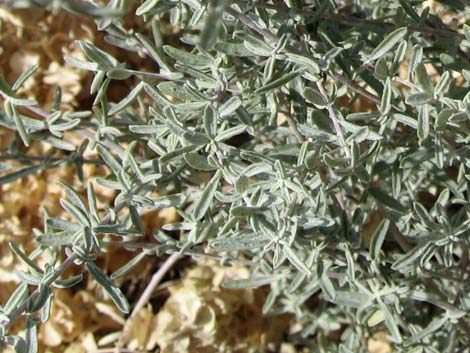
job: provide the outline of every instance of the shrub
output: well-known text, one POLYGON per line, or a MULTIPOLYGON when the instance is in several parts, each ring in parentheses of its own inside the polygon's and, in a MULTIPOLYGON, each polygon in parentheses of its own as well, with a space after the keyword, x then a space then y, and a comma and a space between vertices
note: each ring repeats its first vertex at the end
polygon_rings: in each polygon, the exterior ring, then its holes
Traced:
POLYGON ((44 110, 16 93, 35 70, 34 66, 11 84, 3 78, 0 83, 3 107, 0 123, 17 135, 6 154, 27 154, 32 140, 44 141, 54 149, 39 162, 14 168, 2 162, 0 186, 57 164, 58 155, 62 163, 74 164, 80 177, 85 151, 96 150, 109 173, 97 182, 117 192, 114 202, 99 210, 92 183, 87 180, 86 198, 68 185, 62 184, 68 197, 60 202, 70 217, 63 219, 46 214, 43 230, 34 230, 38 250, 28 255, 12 243, 12 250, 30 269, 18 274, 22 283, 0 311, 1 338, 21 352, 37 350, 36 326, 48 319, 53 287, 72 287, 82 280, 82 275, 65 278, 62 273, 74 263, 82 266, 100 283, 121 311, 128 313, 131 305, 112 280, 128 272, 149 254, 171 255, 167 268, 180 257, 210 254, 226 262, 241 260, 250 265, 250 278, 225 281, 225 288, 269 287, 269 293, 263 307, 264 315, 294 314, 302 330, 290 338, 315 351, 364 352, 366 337, 385 329, 397 352, 465 352, 470 344, 469 230, 469 136, 470 28, 465 23, 469 9, 461 0, 441 1, 430 8, 422 1, 302 1, 144 0, 132 8, 124 1, 114 0, 107 3, 65 1, 2 1, 13 7, 50 6, 94 17, 108 44, 151 61, 156 71, 149 72, 120 61, 100 47, 84 41, 78 43, 87 60, 66 56, 65 61, 94 74, 90 89, 95 98, 90 111, 60 111, 60 93, 52 109, 44 110), (139 251, 133 260, 108 277, 95 263, 95 258, 109 246, 110 237, 124 248, 144 234, 141 212, 175 206, 182 220, 153 231, 159 245, 139 251), (133 86, 121 101, 109 102, 106 89, 117 80, 125 80, 133 86), (21 314, 26 316, 26 337, 8 335, 9 327, 21 314), (125 26, 124 14, 146 20, 146 30, 138 33, 125 26), (33 260, 46 251, 52 262, 40 266, 33 260), (80 147, 68 141, 71 132, 84 138, 80 147), (169 27, 179 38, 167 45, 169 27), (329 338, 333 330, 341 335, 336 341, 329 338))

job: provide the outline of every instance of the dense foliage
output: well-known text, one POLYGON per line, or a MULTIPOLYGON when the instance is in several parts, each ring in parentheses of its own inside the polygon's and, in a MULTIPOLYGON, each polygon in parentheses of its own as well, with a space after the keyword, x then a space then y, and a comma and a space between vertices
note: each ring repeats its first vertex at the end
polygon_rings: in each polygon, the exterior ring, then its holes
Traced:
POLYGON ((53 151, 40 162, 14 169, 6 163, 0 164, 0 185, 61 163, 74 163, 79 177, 85 151, 95 148, 110 173, 97 183, 118 192, 113 204, 102 210, 97 207, 92 183, 88 184, 86 198, 64 183, 68 197, 60 202, 71 218, 46 217, 44 229, 35 231, 38 248, 33 254, 26 254, 12 243, 12 250, 30 267, 29 273, 18 273, 23 283, 0 311, 0 330, 3 341, 14 345, 19 352, 36 350, 36 326, 48 319, 53 287, 70 287, 80 282, 82 275, 66 278, 60 277, 71 264, 80 263, 106 290, 120 310, 129 312, 129 302, 112 280, 127 273, 146 256, 217 254, 227 264, 238 259, 251 266, 249 279, 225 281, 226 288, 270 287, 263 309, 266 316, 292 312, 303 329, 290 338, 315 351, 364 352, 366 337, 384 329, 397 352, 464 352, 470 346, 469 183, 470 28, 465 24, 470 10, 462 1, 311 0, 260 1, 146 0, 133 7, 124 0, 96 1, 1 1, 13 7, 50 6, 94 17, 109 44, 153 61, 154 72, 142 71, 87 42, 78 43, 88 61, 66 56, 65 61, 94 74, 90 89, 95 96, 91 111, 60 111, 60 89, 54 106, 49 111, 15 93, 35 70, 34 66, 13 83, 0 80, 0 92, 3 98, 0 125, 16 131, 17 138, 5 153, 20 153, 35 139, 52 145, 53 151), (109 244, 128 246, 144 233, 140 214, 146 210, 175 206, 182 220, 153 232, 160 245, 140 250, 131 262, 108 277, 93 261, 109 244), (127 80, 134 88, 119 102, 108 101, 106 91, 115 80, 127 80), (141 17, 148 24, 146 32, 136 33, 124 25, 124 15, 141 17), (26 315, 26 337, 8 335, 9 326, 21 315, 26 315), (79 147, 69 142, 66 132, 73 132, 85 138, 79 147), (41 268, 34 260, 45 252, 51 261, 41 268), (331 339, 331 332, 339 332, 339 339, 331 339), (61 252, 68 256, 61 262, 61 252))

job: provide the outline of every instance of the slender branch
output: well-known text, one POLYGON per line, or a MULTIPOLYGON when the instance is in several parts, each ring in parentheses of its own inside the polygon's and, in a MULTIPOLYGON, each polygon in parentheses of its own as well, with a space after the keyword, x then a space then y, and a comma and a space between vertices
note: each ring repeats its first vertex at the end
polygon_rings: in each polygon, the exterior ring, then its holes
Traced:
POLYGON ((169 270, 174 266, 176 262, 180 260, 183 256, 180 252, 176 252, 170 256, 153 276, 151 280, 146 287, 135 306, 130 316, 126 322, 123 329, 118 342, 117 346, 119 351, 123 344, 123 342, 130 329, 131 323, 132 325, 132 320, 149 301, 155 289, 169 270))
MULTIPOLYGON (((5 325, 4 323, 5 333, 8 329, 18 318, 21 315, 25 312, 28 305, 35 300, 36 300, 40 293, 39 289, 37 289, 27 298, 9 315, 8 314, 9 320, 5 325)), ((44 286, 51 287, 54 281, 56 280, 64 273, 66 269, 70 267, 78 257, 77 253, 72 253, 55 271, 53 276, 49 280, 44 283, 44 286)))

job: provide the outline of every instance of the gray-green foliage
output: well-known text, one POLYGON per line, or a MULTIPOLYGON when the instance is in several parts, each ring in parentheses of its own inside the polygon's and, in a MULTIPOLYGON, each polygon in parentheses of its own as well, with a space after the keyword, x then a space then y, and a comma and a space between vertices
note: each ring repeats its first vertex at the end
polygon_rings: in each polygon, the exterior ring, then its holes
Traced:
MULTIPOLYGON (((469 218, 470 123, 469 119, 470 87, 470 27, 462 25, 457 33, 422 5, 422 1, 298 1, 148 0, 139 2, 134 15, 143 17, 149 25, 143 34, 125 28, 122 16, 131 7, 123 0, 111 0, 105 8, 77 1, 23 1, 5 2, 13 7, 54 6, 94 17, 109 43, 154 61, 155 72, 136 71, 91 43, 79 42, 88 61, 66 58, 68 62, 95 75, 91 89, 95 97, 93 111, 67 113, 40 110, 34 101, 19 98, 15 92, 35 69, 28 70, 12 87, 2 78, 0 88, 4 103, 0 124, 17 132, 17 140, 4 154, 28 162, 18 147, 37 139, 50 144, 68 157, 56 157, 54 152, 15 171, 2 161, 0 185, 44 169, 72 162, 80 173, 85 149, 96 149, 110 173, 97 182, 118 192, 115 202, 105 212, 98 210, 91 182, 85 199, 65 184, 67 198, 60 202, 73 221, 46 216, 44 231, 36 230, 38 249, 29 255, 12 245, 12 249, 30 268, 29 272, 17 273, 23 283, 0 311, 0 329, 3 341, 14 345, 19 353, 36 351, 36 325, 48 319, 52 287, 73 287, 82 277, 57 279, 71 263, 80 263, 101 284, 122 312, 129 311, 129 303, 112 280, 95 265, 94 259, 109 244, 108 233, 118 235, 127 245, 143 233, 140 212, 175 205, 182 219, 154 232, 161 245, 139 251, 137 257, 110 278, 122 277, 147 254, 200 254, 210 249, 226 260, 249 259, 251 278, 224 283, 227 288, 271 287, 263 310, 265 314, 293 313, 304 329, 290 338, 317 351, 365 352, 365 336, 385 329, 397 352, 463 352, 470 345, 469 218), (113 80, 128 79, 134 87, 121 102, 109 102, 104 93, 113 80), (8 336, 9 325, 21 314, 27 315, 26 337, 8 336), (161 25, 168 22, 179 28, 180 44, 166 44, 161 25), (379 212, 384 218, 374 226, 370 240, 363 239, 363 227, 372 212, 379 212), (63 131, 74 130, 88 140, 80 147, 65 141, 63 131), (49 253, 52 262, 42 269, 33 260, 42 253, 49 253), (353 111, 355 100, 373 103, 373 110, 353 111), (332 343, 327 334, 341 329, 341 339, 332 343), (28 117, 24 109, 43 114, 43 119, 28 117), (431 192, 433 200, 425 204, 420 195, 431 192), (60 265, 58 255, 64 248, 68 258, 60 265), (175 229, 185 234, 180 240, 169 235, 175 229), (38 287, 32 293, 24 283, 38 287)), ((443 9, 468 18, 470 9, 463 0, 441 1, 443 9)))

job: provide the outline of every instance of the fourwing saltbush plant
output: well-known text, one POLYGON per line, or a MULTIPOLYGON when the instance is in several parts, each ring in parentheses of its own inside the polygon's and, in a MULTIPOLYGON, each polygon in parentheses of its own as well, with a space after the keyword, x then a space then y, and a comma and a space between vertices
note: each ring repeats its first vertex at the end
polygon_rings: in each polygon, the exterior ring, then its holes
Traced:
POLYGON ((0 186, 40 170, 68 163, 81 167, 85 149, 96 149, 110 173, 97 182, 119 193, 105 211, 97 208, 92 183, 88 184, 86 201, 68 185, 62 185, 68 197, 60 202, 73 221, 46 216, 44 230, 36 230, 37 250, 28 255, 12 244, 12 251, 29 266, 29 273, 17 273, 22 282, 9 301, 0 307, 1 340, 16 347, 18 352, 35 352, 37 325, 48 319, 53 287, 71 287, 83 277, 62 278, 63 271, 74 263, 83 266, 101 284, 122 312, 129 312, 129 302, 112 281, 148 255, 220 253, 221 258, 250 260, 251 277, 224 282, 227 288, 270 287, 263 311, 267 315, 293 313, 303 329, 290 338, 316 351, 366 352, 366 337, 384 329, 397 352, 468 352, 470 325, 469 239, 470 101, 470 28, 462 22, 470 13, 465 1, 441 1, 441 10, 451 12, 461 24, 455 29, 419 1, 351 1, 313 0, 257 1, 149 0, 138 2, 111 0, 105 5, 92 1, 1 1, 12 7, 50 6, 92 16, 110 44, 154 61, 155 72, 134 70, 91 43, 78 43, 88 61, 66 56, 65 61, 94 74, 90 92, 95 95, 92 111, 60 112, 60 99, 51 111, 41 110, 34 101, 19 98, 16 92, 36 68, 27 71, 13 84, 0 80, 3 107, 0 125, 16 131, 17 139, 6 153, 20 156, 19 147, 37 139, 55 147, 43 160, 12 171, 3 161, 0 186), (182 220, 154 231, 160 245, 140 252, 130 263, 109 278, 93 261, 109 244, 107 234, 118 235, 124 247, 143 234, 141 211, 175 206, 182 220), (134 85, 122 102, 108 102, 105 92, 112 81, 126 79, 134 85), (135 16, 141 16, 148 24, 146 32, 138 33, 125 27, 124 16, 134 4, 135 16), (21 315, 26 316, 26 337, 9 336, 8 328, 21 315), (168 45, 161 28, 169 23, 179 30, 179 43, 168 45), (76 147, 63 137, 67 130, 83 136, 85 143, 76 147), (33 260, 45 252, 51 262, 40 268, 33 260), (338 342, 327 339, 333 330, 342 333, 338 342), (180 230, 181 239, 172 238, 170 231, 180 230), (67 253, 66 261, 59 262, 61 251, 67 253))

